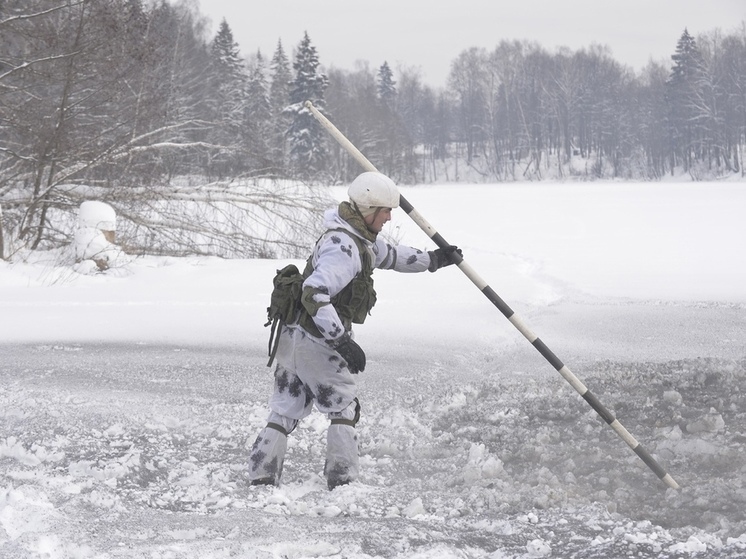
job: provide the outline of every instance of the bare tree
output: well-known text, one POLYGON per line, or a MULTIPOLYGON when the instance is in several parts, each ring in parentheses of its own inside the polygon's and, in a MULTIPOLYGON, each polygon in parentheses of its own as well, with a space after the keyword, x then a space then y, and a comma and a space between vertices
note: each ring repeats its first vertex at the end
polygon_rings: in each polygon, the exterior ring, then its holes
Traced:
POLYGON ((460 54, 452 64, 449 76, 449 86, 453 89, 458 100, 458 126, 460 137, 466 148, 466 158, 467 164, 471 164, 480 151, 486 136, 485 126, 487 110, 487 100, 489 96, 489 77, 486 50, 473 47, 460 54))
POLYGON ((262 178, 254 171, 252 180, 229 184, 237 192, 227 196, 228 186, 211 185, 189 191, 137 185, 169 184, 176 175, 204 175, 214 157, 234 147, 211 141, 209 59, 207 46, 199 37, 199 21, 184 7, 160 3, 145 13, 139 0, 107 0, 54 3, 50 0, 13 3, 14 16, 2 18, 8 52, 1 55, 0 124, 7 133, 0 144, 0 199, 3 205, 3 255, 7 253, 8 230, 13 248, 52 248, 70 241, 70 229, 65 227, 85 194, 112 203, 131 226, 130 243, 138 252, 146 250, 145 239, 152 239, 154 251, 258 255, 290 253, 308 231, 297 216, 321 212, 321 197, 309 192, 288 192, 274 184, 275 195, 267 196, 262 178), (171 218, 151 220, 156 210, 171 213, 171 218))

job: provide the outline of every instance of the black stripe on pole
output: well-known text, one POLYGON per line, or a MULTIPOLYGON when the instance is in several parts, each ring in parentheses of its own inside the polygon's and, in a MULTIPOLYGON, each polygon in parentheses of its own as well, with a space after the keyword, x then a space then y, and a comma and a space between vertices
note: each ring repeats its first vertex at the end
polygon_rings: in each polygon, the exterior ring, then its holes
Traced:
POLYGON ((551 351, 541 339, 537 338, 532 344, 547 361, 558 371, 564 367, 564 365, 560 359, 551 351))
POLYGON ((668 474, 666 472, 657 462, 642 446, 638 444, 633 450, 654 473, 661 479, 665 478, 668 474))
POLYGON ((503 300, 490 286, 486 286, 482 291, 487 298, 497 307, 506 318, 510 319, 510 317, 514 315, 514 311, 503 300))
POLYGON ((605 422, 611 425, 616 419, 610 411, 606 408, 602 404, 594 394, 588 389, 582 396, 587 402, 598 414, 605 422))
POLYGON ((407 213, 408 215, 414 210, 414 206, 410 203, 402 196, 400 194, 400 201, 399 201, 401 209, 407 213))
POLYGON ((444 248, 449 246, 449 244, 440 234, 436 232, 431 238, 439 248, 444 248))

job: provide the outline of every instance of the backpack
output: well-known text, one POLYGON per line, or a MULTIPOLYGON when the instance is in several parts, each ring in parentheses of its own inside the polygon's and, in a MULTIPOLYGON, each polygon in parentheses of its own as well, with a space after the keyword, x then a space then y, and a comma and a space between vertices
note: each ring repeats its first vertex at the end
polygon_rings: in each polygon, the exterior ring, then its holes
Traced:
POLYGON ((268 351, 270 358, 267 366, 271 366, 275 356, 279 339, 277 328, 279 323, 289 324, 294 321, 299 310, 303 283, 305 277, 293 263, 277 270, 273 282, 273 289, 270 299, 270 304, 267 308, 267 321, 264 326, 271 326, 268 351))
POLYGON ((270 299, 270 304, 267 310, 267 315, 268 321, 264 326, 268 326, 274 322, 281 321, 287 324, 292 322, 298 309, 302 291, 302 285, 305 278, 294 264, 290 264, 281 269, 276 271, 276 275, 273 279, 273 290, 270 299))

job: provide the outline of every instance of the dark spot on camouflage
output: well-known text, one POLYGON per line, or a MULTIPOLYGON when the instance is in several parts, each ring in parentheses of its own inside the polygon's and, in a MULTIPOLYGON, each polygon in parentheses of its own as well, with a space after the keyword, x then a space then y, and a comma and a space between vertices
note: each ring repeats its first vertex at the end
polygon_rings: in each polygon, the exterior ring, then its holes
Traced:
POLYGON ((257 449, 260 443, 261 443, 263 439, 260 435, 255 441, 252 447, 252 452, 257 449))
POLYGON ((288 389, 289 385, 288 371, 283 369, 278 368, 276 372, 275 379, 276 386, 279 393, 283 393, 284 391, 288 389))
POLYGON ((335 390, 333 386, 319 384, 317 385, 316 396, 318 402, 321 406, 326 408, 331 407, 333 402, 332 398, 335 394, 335 390))
POLYGON ((278 457, 274 457, 270 462, 266 464, 264 468, 266 472, 276 479, 281 467, 278 457))
POLYGON ((331 355, 328 360, 331 365, 335 366, 336 370, 335 372, 338 374, 342 373, 345 370, 346 364, 342 358, 337 355, 331 355))
POLYGON ((252 471, 256 471, 267 456, 266 453, 259 451, 252 453, 250 457, 250 461, 252 464, 252 468, 251 466, 252 471))
POLYGON ((340 237, 336 235, 332 235, 330 238, 333 243, 335 244, 339 244, 341 243, 341 239, 340 237))
POLYGON ((409 265, 414 264, 417 260, 417 256, 415 255, 411 255, 407 260, 407 264, 409 265))
POLYGON ((289 385, 289 391, 290 395, 296 398, 301 396, 303 390, 304 384, 300 379, 296 377, 289 385))
POLYGON ((351 245, 347 245, 349 246, 344 246, 340 247, 342 251, 350 257, 352 257, 352 254, 351 245))

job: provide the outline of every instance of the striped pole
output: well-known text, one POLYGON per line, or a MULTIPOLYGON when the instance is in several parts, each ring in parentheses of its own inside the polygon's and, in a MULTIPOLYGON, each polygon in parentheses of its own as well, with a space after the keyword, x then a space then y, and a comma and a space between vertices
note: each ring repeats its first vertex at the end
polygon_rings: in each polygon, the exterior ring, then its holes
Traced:
MULTIPOLYGON (((476 272, 457 252, 452 252, 450 257, 458 267, 535 348, 586 401, 598 414, 625 442, 659 478, 671 488, 678 489, 680 485, 658 463, 598 399, 546 345, 543 341, 530 330, 526 324, 476 272)), ((367 171, 377 172, 376 168, 310 101, 306 101, 305 106, 338 143, 348 151, 361 165, 367 171)), ((400 195, 400 206, 435 243, 440 248, 451 246, 404 197, 400 195)))

